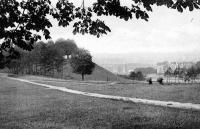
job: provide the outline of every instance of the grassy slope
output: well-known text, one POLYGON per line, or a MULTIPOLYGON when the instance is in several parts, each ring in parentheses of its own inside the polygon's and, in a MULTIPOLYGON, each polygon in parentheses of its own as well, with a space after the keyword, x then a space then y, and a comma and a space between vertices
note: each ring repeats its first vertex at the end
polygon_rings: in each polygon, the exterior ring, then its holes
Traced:
POLYGON ((200 104, 200 88, 199 84, 191 84, 163 85, 155 84, 151 85, 139 83, 135 84, 121 84, 103 83, 99 83, 99 84, 91 82, 89 83, 82 83, 74 81, 75 82, 68 82, 52 81, 48 82, 40 81, 35 81, 37 82, 44 83, 52 85, 61 86, 76 90, 84 91, 89 92, 102 93, 100 94, 116 95, 130 97, 159 100, 166 101, 167 101, 187 102, 200 104))
POLYGON ((126 103, 118 101, 107 100, 88 97, 70 94, 44 88, 32 85, 0 78, 0 129, 79 129, 146 129, 200 129, 200 112, 195 111, 183 110, 151 106, 130 103, 126 103))
MULTIPOLYGON (((89 80, 104 81, 126 81, 126 79, 124 79, 114 74, 107 70, 96 64, 96 66, 92 74, 91 75, 87 75, 85 76, 85 80, 89 80)), ((81 80, 81 75, 79 74, 74 74, 72 71, 72 69, 70 65, 68 64, 67 63, 64 67, 64 77, 66 78, 78 80, 81 80)))

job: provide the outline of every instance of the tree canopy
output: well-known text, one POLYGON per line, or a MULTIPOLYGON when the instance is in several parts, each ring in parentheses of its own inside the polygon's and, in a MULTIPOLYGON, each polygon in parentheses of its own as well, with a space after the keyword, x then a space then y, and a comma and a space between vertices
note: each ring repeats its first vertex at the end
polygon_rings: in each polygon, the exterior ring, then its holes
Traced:
POLYGON ((90 51, 88 51, 84 49, 79 49, 74 55, 73 53, 71 60, 70 58, 70 63, 72 67, 74 73, 81 74, 82 78, 82 80, 84 80, 84 76, 87 74, 92 74, 93 71, 95 67, 95 63, 93 63, 92 58, 92 57, 89 52, 90 51))
POLYGON ((20 53, 20 57, 16 59, 12 60, 5 65, 6 66, 9 68, 10 72, 17 73, 15 74, 19 73, 38 74, 46 75, 51 73, 55 71, 60 72, 61 69, 63 65, 64 59, 63 54, 51 41, 46 43, 42 42, 38 42, 34 45, 34 49, 31 51, 27 51, 20 49, 22 48, 15 47, 15 50, 19 52, 20 53))
POLYGON ((59 39, 55 42, 55 46, 59 48, 57 49, 61 49, 59 50, 64 54, 62 55, 67 55, 67 56, 69 60, 69 55, 72 55, 78 48, 74 40, 66 39, 68 40, 63 39, 59 39))
POLYGON ((141 71, 137 71, 137 72, 132 71, 129 76, 131 78, 129 79, 137 80, 141 81, 145 79, 143 73, 141 71))
POLYGON ((12 47, 17 46, 26 50, 30 50, 33 49, 33 44, 40 39, 42 35, 47 39, 51 38, 49 28, 53 27, 49 17, 50 16, 57 20, 59 26, 66 27, 71 23, 73 23, 73 32, 74 34, 78 33, 85 34, 87 33, 98 37, 111 31, 109 27, 103 21, 98 17, 104 15, 107 16, 114 16, 127 21, 133 18, 134 16, 138 19, 142 19, 148 21, 149 18, 148 13, 149 11, 153 11, 152 6, 154 5, 161 6, 165 6, 171 9, 175 9, 182 13, 187 7, 191 11, 195 9, 199 9, 200 5, 200 0, 134 0, 129 4, 132 6, 125 6, 121 4, 120 0, 100 0, 94 1, 90 7, 86 7, 84 4, 84 0, 81 6, 75 6, 74 3, 67 0, 58 0, 55 7, 52 5, 51 0, 0 0, 0 40, 3 41, 0 48, 0 54, 4 56, 4 52, 9 52, 9 55, 13 53, 14 49, 12 47))

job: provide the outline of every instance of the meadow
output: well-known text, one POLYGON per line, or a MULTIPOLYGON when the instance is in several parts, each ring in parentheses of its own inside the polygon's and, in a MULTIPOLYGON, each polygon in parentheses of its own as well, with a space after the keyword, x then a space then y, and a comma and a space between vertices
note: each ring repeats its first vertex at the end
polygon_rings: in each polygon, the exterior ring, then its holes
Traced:
POLYGON ((200 104, 200 84, 172 84, 168 85, 168 84, 161 85, 157 83, 155 83, 152 85, 150 85, 146 83, 138 83, 140 82, 132 83, 120 83, 116 82, 96 81, 85 81, 65 80, 59 79, 55 81, 51 79, 33 76, 23 76, 19 78, 21 78, 34 81, 35 82, 57 86, 65 87, 70 89, 88 92, 98 93, 102 94, 111 95, 115 95, 127 97, 141 98, 146 99, 150 99, 166 101, 174 101, 188 103, 186 102, 200 104))
MULTIPOLYGON (((196 129, 200 128, 200 111, 188 110, 179 109, 146 105, 142 104, 118 101, 95 98, 62 92, 17 81, 10 80, 5 78, 0 78, 0 129, 196 129)), ((122 91, 127 91, 128 96, 128 88, 133 87, 133 85, 126 85, 124 90, 119 90, 122 84, 101 83, 93 82, 68 81, 60 80, 56 84, 76 89, 92 91, 116 94, 122 93, 122 91), (95 87, 93 91, 91 87, 95 87), (106 88, 103 92, 103 87, 106 88), (101 87, 101 89, 97 88, 101 87), (113 87, 113 89, 109 88, 113 87)), ((38 77, 37 81, 54 84, 55 82, 50 79, 39 79, 38 77)), ((143 89, 148 88, 151 88, 145 85, 140 87, 143 89)), ((139 91, 136 87, 139 87, 139 83, 134 87, 139 91)), ((156 85, 151 87, 155 87, 160 88, 156 85)))

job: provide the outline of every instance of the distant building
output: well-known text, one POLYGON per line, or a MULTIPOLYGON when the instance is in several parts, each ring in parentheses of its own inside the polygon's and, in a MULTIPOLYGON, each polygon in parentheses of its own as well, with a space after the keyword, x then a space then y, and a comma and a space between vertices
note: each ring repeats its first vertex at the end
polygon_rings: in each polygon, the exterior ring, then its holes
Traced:
POLYGON ((144 68, 148 67, 152 67, 151 65, 147 64, 132 63, 123 63, 119 64, 101 64, 101 66, 110 71, 113 73, 118 74, 125 75, 129 75, 131 71, 135 71, 133 70, 137 68, 142 68, 140 67, 144 68))
POLYGON ((157 74, 164 74, 164 73, 167 69, 169 66, 169 62, 165 61, 166 62, 161 62, 157 63, 157 68, 156 66, 157 72, 157 74))
POLYGON ((178 68, 188 68, 192 66, 193 64, 194 66, 194 62, 170 62, 164 61, 166 62, 161 62, 157 63, 157 68, 156 66, 157 72, 157 74, 164 74, 166 70, 170 67, 172 70, 173 72, 176 68, 180 67, 178 68))

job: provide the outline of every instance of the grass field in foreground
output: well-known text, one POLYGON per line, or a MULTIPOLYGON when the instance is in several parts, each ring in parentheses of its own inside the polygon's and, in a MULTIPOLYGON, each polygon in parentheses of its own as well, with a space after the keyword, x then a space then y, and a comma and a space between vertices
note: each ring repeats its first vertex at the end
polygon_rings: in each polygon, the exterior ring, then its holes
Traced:
POLYGON ((45 88, 21 82, 5 79, 0 78, 0 129, 200 129, 200 112, 196 111, 183 110, 145 105, 140 104, 126 103, 119 101, 108 100, 104 99, 100 99, 89 97, 71 94, 45 88))
POLYGON ((70 81, 54 81, 56 80, 50 81, 51 80, 45 81, 41 79, 34 79, 34 77, 30 78, 36 81, 34 82, 36 82, 53 85, 56 86, 60 86, 76 90, 80 90, 81 91, 97 93, 111 95, 115 95, 129 97, 133 97, 146 99, 150 99, 166 101, 174 101, 187 103, 188 102, 193 103, 200 104, 200 84, 182 84, 162 85, 156 84, 150 85, 142 83, 130 84, 117 84, 109 82, 110 83, 102 82, 103 83, 99 82, 100 83, 94 82, 90 82, 70 81))

